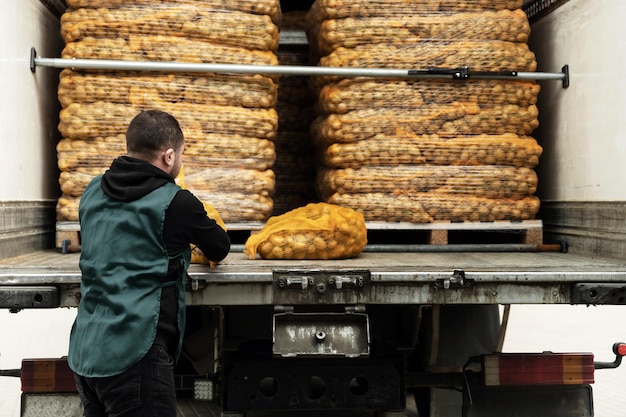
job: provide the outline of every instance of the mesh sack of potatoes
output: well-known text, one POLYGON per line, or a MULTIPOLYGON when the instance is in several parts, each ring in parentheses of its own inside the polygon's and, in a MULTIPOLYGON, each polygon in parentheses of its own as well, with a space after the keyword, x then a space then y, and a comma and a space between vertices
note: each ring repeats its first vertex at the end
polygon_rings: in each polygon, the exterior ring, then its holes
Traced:
POLYGON ((81 73, 65 68, 60 75, 58 90, 58 97, 63 108, 73 103, 91 103, 101 101, 124 104, 145 101, 144 96, 154 97, 148 101, 175 103, 181 101, 198 104, 270 108, 276 105, 278 85, 272 78, 258 75, 213 75, 209 76, 198 74, 130 73, 121 72, 109 73, 81 73))
POLYGON ((119 154, 115 154, 109 153, 100 155, 83 152, 66 152, 59 154, 58 161, 58 166, 61 172, 78 172, 88 174, 97 170, 108 167, 111 163, 119 154))
POLYGON ((195 63, 230 64, 252 64, 277 65, 276 55, 270 51, 252 50, 240 47, 207 42, 196 39, 164 35, 132 35, 127 38, 85 38, 79 41, 67 43, 60 54, 62 58, 117 60, 146 61, 175 61, 195 63))
POLYGON ((189 130, 185 132, 186 137, 185 144, 185 157, 192 161, 198 166, 217 167, 232 167, 261 170, 269 169, 273 166, 276 156, 274 143, 270 140, 245 137, 237 135, 213 134, 189 130))
POLYGON ((526 107, 511 105, 506 105, 484 110, 476 114, 469 114, 463 118, 458 118, 445 121, 442 125, 439 134, 443 136, 448 136, 478 134, 499 134, 512 133, 520 135, 530 135, 538 126, 538 110, 537 106, 533 105, 526 107))
MULTIPOLYGON (((265 184, 260 193, 250 187, 237 187, 249 190, 243 191, 232 190, 232 178, 238 177, 231 177, 231 182, 226 187, 214 192, 213 187, 200 186, 195 188, 193 183, 189 189, 200 199, 212 202, 216 210, 223 214, 223 221, 235 223, 249 221, 264 221, 271 215, 273 208, 273 201, 268 190, 270 185, 265 184)), ((89 181, 96 176, 104 173, 108 167, 96 168, 92 167, 87 170, 79 169, 69 172, 63 172, 60 176, 60 182, 63 193, 57 202, 57 220, 73 222, 78 221, 78 206, 80 197, 89 181)), ((271 187, 273 188, 273 180, 271 187)))
MULTIPOLYGON (((96 176, 87 173, 83 173, 79 171, 70 171, 66 172, 61 172, 59 178, 60 189, 64 196, 79 198, 82 194, 87 186, 96 176)), ((106 168, 103 167, 103 173, 106 168)))
POLYGON ((233 167, 227 168, 223 167, 215 168, 209 168, 201 164, 197 164, 196 160, 189 157, 185 163, 185 187, 194 192, 200 192, 205 195, 214 192, 222 192, 226 190, 243 194, 248 193, 269 196, 273 193, 275 186, 275 176, 273 170, 258 171, 251 169, 244 169, 233 167))
POLYGON ((532 194, 536 191, 537 179, 535 171, 529 168, 521 168, 501 166, 423 166, 401 165, 393 167, 364 167, 356 169, 319 169, 318 174, 318 192, 322 199, 326 200, 335 193, 346 194, 356 194, 377 193, 398 194, 424 192, 432 192, 449 195, 472 195, 493 198, 520 198, 532 194))
POLYGON ((257 253, 264 259, 341 259, 354 257, 362 252, 367 243, 367 232, 363 215, 349 208, 323 203, 312 203, 302 207, 297 208, 279 216, 271 217, 259 232, 250 236, 245 245, 245 253, 254 259, 257 253))
POLYGON ((527 42, 530 32, 530 27, 526 14, 519 9, 514 11, 507 10, 460 13, 442 13, 414 14, 406 16, 390 16, 355 18, 333 19, 323 21, 318 28, 309 29, 309 39, 317 43, 316 49, 320 55, 326 55, 339 47, 352 48, 359 45, 379 43, 398 45, 405 45, 428 40, 491 40, 515 42, 527 42))
MULTIPOLYGON (((222 214, 223 221, 230 222, 257 221, 263 221, 271 215, 273 207, 273 202, 271 198, 265 195, 250 193, 246 193, 231 191, 226 192, 222 191, 215 191, 203 189, 194 189, 188 187, 197 197, 203 201, 211 201, 213 206, 218 212, 222 214)), ((58 221, 62 221, 75 222, 79 220, 78 215, 78 209, 80 197, 76 191, 69 194, 63 194, 57 201, 56 212, 58 221)), ((91 172, 88 176, 80 177, 74 172, 70 178, 76 183, 73 186, 79 188, 87 185, 90 179, 103 173, 107 168, 102 168, 97 172, 91 172)), ((72 185, 66 184, 67 188, 72 185)), ((97 171, 95 168, 91 171, 97 171)))
POLYGON ((469 80, 462 83, 451 80, 422 80, 418 81, 404 80, 388 80, 355 78, 342 80, 338 82, 324 85, 319 89, 317 108, 324 113, 346 113, 350 111, 368 109, 377 107, 400 108, 413 108, 417 105, 432 104, 441 104, 457 102, 469 102, 478 104, 482 108, 503 105, 515 105, 527 107, 536 103, 540 88, 539 84, 532 82, 496 80, 469 80))
POLYGON ((351 143, 335 143, 323 148, 320 159, 324 165, 330 168, 356 168, 366 166, 390 166, 402 164, 459 165, 501 165, 532 168, 537 165, 543 149, 534 138, 527 136, 518 136, 513 134, 495 135, 472 135, 446 138, 435 135, 420 135, 400 134, 396 136, 377 135, 373 138, 351 143))
POLYGON ((278 26, 266 15, 260 15, 236 11, 225 11, 214 8, 180 4, 162 3, 151 7, 129 5, 110 9, 104 8, 90 9, 86 8, 70 9, 61 16, 61 34, 66 44, 88 38, 124 38, 162 33, 177 37, 186 37, 251 49, 274 51, 278 47, 279 33, 278 26))
POLYGON ((330 197, 327 202, 352 208, 363 213, 366 221, 429 223, 435 221, 493 221, 504 220, 508 221, 527 220, 535 218, 540 206, 539 199, 533 196, 529 196, 518 199, 492 198, 475 196, 449 195, 433 193, 388 194, 382 193, 352 194, 341 194, 337 193, 330 197))
MULTIPOLYGON (((279 0, 133 0, 132 5, 150 8, 161 7, 165 5, 193 7, 203 9, 230 11, 237 11, 261 15, 266 15, 271 17, 274 23, 279 23, 281 16, 280 4, 279 0)), ((129 0, 66 0, 67 6, 75 8, 123 8, 129 6, 129 0)))
POLYGON ((217 170, 210 172, 206 169, 185 164, 175 180, 177 184, 182 188, 190 191, 202 201, 209 216, 215 220, 226 230, 224 220, 233 222, 265 220, 270 214, 273 206, 272 201, 268 196, 271 192, 274 180, 272 170, 261 173, 233 168, 217 170), (243 178, 249 182, 257 182, 262 194, 257 194, 249 186, 243 185, 235 190, 224 191, 224 185, 228 178, 232 179, 235 175, 239 178, 243 178), (210 200, 212 204, 206 202, 210 200), (215 218, 211 214, 216 214, 215 218))
POLYGON ((355 17, 382 17, 405 16, 442 11, 453 12, 463 12, 489 10, 515 10, 521 8, 523 0, 422 0, 418 1, 410 0, 315 0, 306 16, 306 22, 308 27, 322 20, 355 17))
POLYGON ((121 104, 104 102, 94 103, 73 103, 61 110, 60 115, 59 130, 64 137, 74 139, 85 139, 101 137, 124 135, 128 125, 134 116, 142 110, 148 108, 156 108, 169 113, 176 117, 185 130, 186 136, 196 132, 237 135, 266 139, 274 138, 277 128, 277 115, 275 109, 253 109, 231 106, 196 105, 192 103, 168 103, 164 102, 139 105, 121 104))
POLYGON ((223 221, 228 223, 257 222, 264 221, 271 215, 273 208, 273 201, 271 197, 255 193, 251 194, 232 191, 221 191, 213 192, 189 188, 197 197, 202 200, 210 201, 217 211, 222 215, 223 221))
POLYGON ((94 177, 103 174, 110 167, 106 166, 80 166, 76 168, 71 171, 74 172, 90 175, 94 177))
POLYGON ((137 113, 136 109, 130 106, 104 102, 96 103, 74 103, 61 110, 59 117, 59 123, 58 128, 63 137, 73 139, 84 139, 124 135, 128 124, 137 113))
MULTIPOLYGON (((273 166, 276 157, 273 142, 269 140, 234 136, 196 133, 192 135, 187 129, 186 136, 185 155, 199 165, 204 165, 208 167, 233 167, 262 170, 268 169, 273 166)), ((92 140, 61 139, 57 146, 57 161, 60 171, 68 171, 89 166, 108 166, 115 157, 126 153, 125 137, 111 137, 92 140)))
MULTIPOLYGON (((198 198, 204 201, 211 201, 216 210, 222 214, 223 221, 230 222, 255 221, 263 221, 271 215, 273 207, 273 202, 271 198, 267 196, 258 194, 250 194, 238 192, 209 191, 202 189, 197 190, 189 188, 198 198)), ((74 222, 78 221, 78 208, 80 197, 68 194, 63 194, 57 201, 56 212, 58 221, 65 221, 74 222)), ((105 172, 106 167, 99 172, 89 176, 92 178, 105 172)), ((86 176, 78 186, 82 186, 89 182, 86 176)), ((79 181, 78 177, 74 174, 73 179, 79 181)))
POLYGON ((321 66, 340 67, 385 68, 399 69, 439 67, 444 68, 455 68, 470 65, 473 71, 534 71, 537 67, 534 53, 529 49, 527 44, 501 41, 472 41, 454 40, 452 41, 431 41, 399 46, 388 44, 359 45, 353 48, 338 48, 328 55, 320 59, 321 66))
POLYGON ((244 137, 263 139, 271 139, 275 137, 278 125, 278 115, 274 108, 263 109, 247 108, 236 106, 195 105, 184 103, 163 104, 159 108, 172 114, 178 119, 182 126, 187 126, 190 132, 195 130, 200 131, 205 135, 210 134, 237 135, 244 137))
POLYGON ((80 197, 77 197, 65 195, 61 195, 57 200, 56 209, 56 221, 77 222, 79 219, 78 212, 78 208, 80 197))
POLYGON ((478 104, 482 107, 494 107, 500 105, 514 105, 525 107, 536 104, 538 95, 540 91, 540 85, 532 81, 486 80, 470 80, 466 83, 456 83, 452 80, 427 80, 422 86, 422 99, 427 103, 446 103, 458 101, 463 101, 474 102, 478 104))
POLYGON ((61 171, 73 171, 83 167, 109 166, 111 161, 116 157, 126 152, 126 145, 124 136, 118 137, 109 137, 86 141, 82 140, 62 139, 57 143, 57 160, 58 166, 61 171))
POLYGON ((453 103, 446 105, 417 105, 415 109, 397 109, 377 108, 355 111, 345 114, 334 114, 318 117, 311 126, 313 136, 329 143, 343 143, 359 141, 375 137, 379 135, 393 136, 407 132, 413 134, 434 134, 451 137, 469 134, 500 134, 511 133, 524 136, 530 134, 538 125, 538 111, 536 106, 523 107, 511 105, 482 109, 474 103, 453 103))

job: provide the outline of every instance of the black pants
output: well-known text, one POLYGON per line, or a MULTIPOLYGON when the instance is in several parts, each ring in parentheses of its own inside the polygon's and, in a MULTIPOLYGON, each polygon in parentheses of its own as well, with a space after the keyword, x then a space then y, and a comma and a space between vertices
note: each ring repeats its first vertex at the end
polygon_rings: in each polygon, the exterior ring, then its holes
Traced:
POLYGON ((174 364, 172 358, 164 347, 155 344, 142 360, 122 374, 110 377, 98 378, 91 378, 75 375, 76 384, 84 409, 84 417, 176 417, 176 400, 174 380, 174 364))

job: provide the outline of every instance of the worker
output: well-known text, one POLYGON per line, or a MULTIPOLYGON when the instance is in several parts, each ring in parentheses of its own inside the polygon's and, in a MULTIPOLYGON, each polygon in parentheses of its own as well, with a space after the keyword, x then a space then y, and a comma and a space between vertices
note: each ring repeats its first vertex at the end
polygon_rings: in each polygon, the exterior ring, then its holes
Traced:
POLYGON ((219 262, 226 257, 230 249, 230 237, 214 220, 208 217, 202 202, 188 190, 182 190, 174 181, 182 166, 184 136, 177 120, 170 114, 156 110, 147 110, 136 115, 129 125, 126 134, 127 155, 116 158, 106 172, 92 181, 82 195, 79 207, 81 239, 81 299, 70 336, 68 362, 74 374, 86 417, 105 416, 153 416, 176 417, 176 403, 174 377, 174 364, 180 354, 185 322, 185 281, 190 260, 190 246, 196 244, 210 261, 219 262))

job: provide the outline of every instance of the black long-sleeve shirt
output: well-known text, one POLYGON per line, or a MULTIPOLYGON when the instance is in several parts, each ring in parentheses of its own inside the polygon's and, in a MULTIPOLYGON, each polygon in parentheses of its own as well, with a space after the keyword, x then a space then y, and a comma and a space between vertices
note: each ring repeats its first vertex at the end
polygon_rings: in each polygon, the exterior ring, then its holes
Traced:
MULTIPOLYGON (((214 220, 209 218, 201 201, 187 190, 180 190, 172 200, 165 214, 163 230, 163 239, 169 255, 174 256, 189 248, 191 244, 199 246, 205 256, 210 260, 218 262, 226 257, 230 249, 230 240, 228 235, 214 220)), ((126 156, 114 159, 110 169, 103 175, 102 190, 111 198, 122 201, 133 201, 174 180, 170 175, 146 161, 126 156)), ((177 311, 177 295, 175 286, 167 286, 162 291, 160 315, 155 343, 165 346, 172 352, 178 340, 177 311)), ((178 262, 170 262, 168 270, 168 280, 175 280, 180 274, 178 262)))

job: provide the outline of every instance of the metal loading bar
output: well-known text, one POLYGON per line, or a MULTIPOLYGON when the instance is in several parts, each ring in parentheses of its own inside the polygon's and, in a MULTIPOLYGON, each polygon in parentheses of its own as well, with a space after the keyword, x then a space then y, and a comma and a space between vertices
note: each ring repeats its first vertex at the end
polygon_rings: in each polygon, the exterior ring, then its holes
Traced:
POLYGON ((357 68, 304 66, 280 65, 254 65, 171 62, 80 59, 48 58, 38 57, 34 48, 31 48, 30 68, 33 73, 40 67, 129 71, 191 72, 253 74, 308 76, 372 77, 385 78, 440 79, 466 80, 470 79, 531 80, 561 80, 564 88, 569 87, 569 66, 565 65, 560 73, 502 71, 494 72, 472 72, 469 67, 462 67, 453 69, 431 68, 424 70, 408 69, 357 68))

